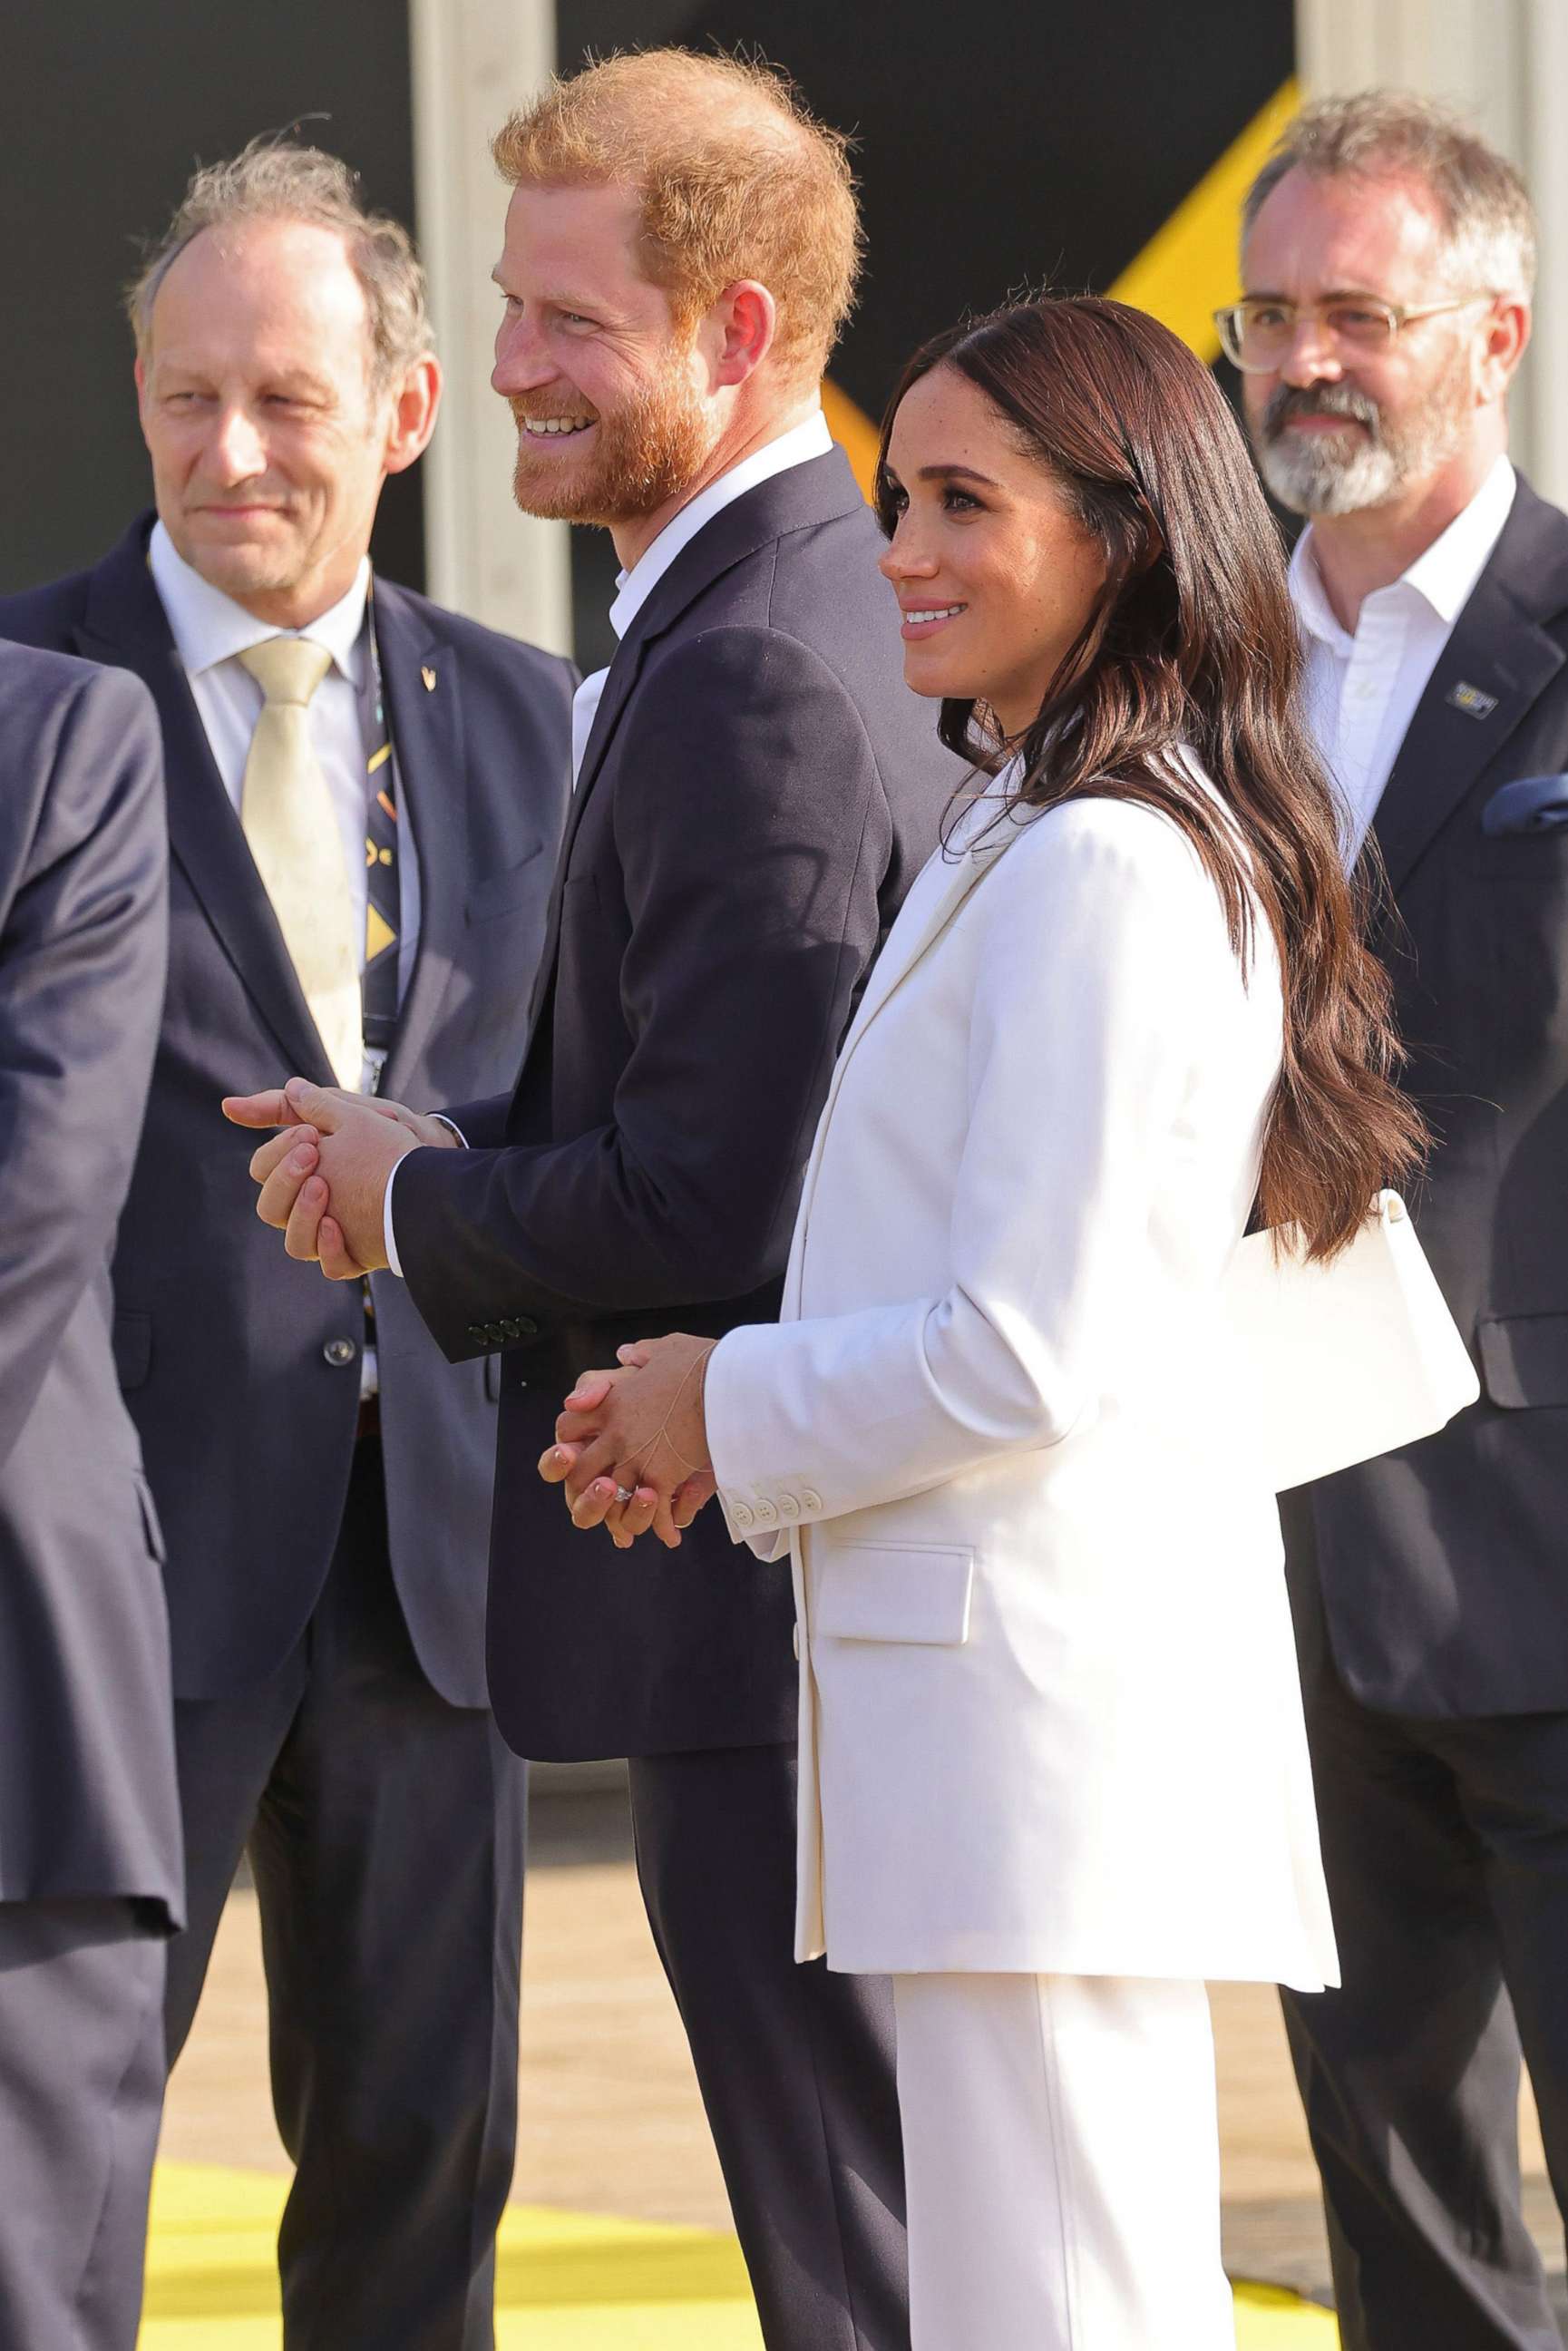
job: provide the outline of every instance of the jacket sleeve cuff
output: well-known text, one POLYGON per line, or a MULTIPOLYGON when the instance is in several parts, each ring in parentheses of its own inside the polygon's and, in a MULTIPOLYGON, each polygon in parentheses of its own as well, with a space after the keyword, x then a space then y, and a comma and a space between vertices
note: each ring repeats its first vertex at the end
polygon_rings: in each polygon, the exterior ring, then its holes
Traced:
POLYGON ((752 1397, 755 1379, 766 1376, 766 1341, 773 1334, 769 1325, 732 1331, 709 1355, 704 1384, 705 1418, 718 1499, 732 1542, 747 1546, 761 1562, 771 1562, 785 1554, 792 1526, 824 1514, 821 1498, 803 1477, 764 1492, 747 1472, 747 1426, 754 1426, 752 1397))

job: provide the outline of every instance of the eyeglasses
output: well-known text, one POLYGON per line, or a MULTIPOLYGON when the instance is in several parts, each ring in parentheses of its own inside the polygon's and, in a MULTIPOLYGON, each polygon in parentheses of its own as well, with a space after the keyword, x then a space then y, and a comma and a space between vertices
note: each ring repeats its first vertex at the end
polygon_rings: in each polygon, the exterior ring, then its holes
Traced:
POLYGON ((1417 306, 1391 304, 1368 297, 1336 297, 1317 305, 1298 306, 1268 297, 1249 298, 1213 313, 1225 354, 1242 372, 1272 373, 1289 354, 1302 319, 1312 319, 1333 343, 1353 353, 1375 357, 1385 351, 1407 324, 1495 298, 1491 293, 1478 292, 1439 302, 1417 306))

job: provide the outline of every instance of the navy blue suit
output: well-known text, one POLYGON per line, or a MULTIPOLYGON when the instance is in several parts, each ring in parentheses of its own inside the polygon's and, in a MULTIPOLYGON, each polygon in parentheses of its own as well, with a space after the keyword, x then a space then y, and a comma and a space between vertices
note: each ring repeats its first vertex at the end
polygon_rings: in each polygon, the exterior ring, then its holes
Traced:
POLYGON ((59 656, 0 643, 0 2342, 130 2351, 136 2334, 147 2198, 163 2090, 162 2007, 168 1935, 184 1906, 165 1611, 157 1523, 111 1359, 109 1258, 132 1167, 157 1032, 166 949, 166 858, 157 721, 142 687, 59 656))
POLYGON ((1286 1497, 1283 1512, 1327 1874, 1344 1973, 1340 1991, 1285 1999, 1293 2051, 1323 2184, 1345 2351, 1557 2351, 1541 2263, 1521 2217, 1516 2119, 1522 2042, 1558 2202, 1568 2210, 1568 1585, 1563 1557, 1568 1488, 1568 829, 1550 819, 1568 791, 1568 518, 1521 482, 1509 517, 1414 714, 1375 820, 1396 904, 1383 936, 1410 1059, 1403 1079, 1431 1123, 1437 1147, 1416 1207, 1423 1244, 1480 1372, 1481 1398, 1437 1436, 1286 1497))
POLYGON ((676 1552, 578 1534, 535 1468, 570 1379, 631 1337, 677 1329, 714 1334, 776 1314, 802 1172, 837 1050, 873 960, 965 774, 936 739, 936 711, 904 687, 895 601, 877 572, 878 532, 837 450, 753 486, 707 522, 657 581, 617 650, 585 752, 555 886, 527 1055, 514 1089, 452 1112, 474 1149, 412 1153, 399 1165, 392 1224, 412 1296, 449 1356, 462 1363, 502 1348, 503 1390, 490 1590, 490 1676, 497 1718, 512 1744, 536 1758, 630 1754, 639 1866, 651 1920, 685 2020, 771 2351, 895 2351, 907 2342, 901 2165, 886 1987, 792 1966, 794 1734, 797 1696, 789 1570, 733 1551, 716 1510, 700 1517, 676 1552))
MULTIPOLYGON (((190 1881, 191 1928, 171 1959, 171 2053, 189 2029, 223 1899, 247 1840, 263 1908, 279 2125, 299 2167, 283 2238, 286 2323, 359 2345, 489 2344, 490 2234, 511 2174, 524 1790, 485 1709, 485 1570, 497 1415, 495 1364, 444 1362, 400 1282, 374 1280, 381 1434, 361 1433, 361 1291, 289 1260, 257 1218, 246 1165, 257 1138, 224 1122, 219 1097, 268 1087, 291 1070, 329 1084, 332 1075, 203 726, 146 563, 147 517, 92 570, 0 604, 0 630, 140 674, 162 717, 172 854, 170 977, 145 1134, 113 1259, 115 1355, 163 1523, 190 1881)), ((507 1083, 518 1061, 568 785, 571 667, 378 580, 372 601, 402 824, 413 834, 423 901, 418 946, 382 1084, 392 1099, 437 1100, 507 1083)))

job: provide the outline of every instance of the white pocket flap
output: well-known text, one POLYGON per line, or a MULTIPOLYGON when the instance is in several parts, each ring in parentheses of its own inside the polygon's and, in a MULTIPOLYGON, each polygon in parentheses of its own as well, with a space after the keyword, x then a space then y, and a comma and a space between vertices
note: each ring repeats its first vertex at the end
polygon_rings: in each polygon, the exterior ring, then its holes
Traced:
POLYGON ((812 1635, 849 1640, 962 1646, 968 1638, 974 1566, 974 1552, 962 1548, 866 1542, 813 1545, 812 1635))

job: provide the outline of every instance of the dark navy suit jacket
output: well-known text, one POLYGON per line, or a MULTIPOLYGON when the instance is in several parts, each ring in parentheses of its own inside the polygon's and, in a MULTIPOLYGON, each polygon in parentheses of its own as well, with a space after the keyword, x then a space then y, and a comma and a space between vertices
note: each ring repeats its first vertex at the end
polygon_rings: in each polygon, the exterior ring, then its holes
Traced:
POLYGON ((1440 1434, 1287 1498, 1288 1552, 1306 1625, 1322 1624, 1347 1685, 1371 1706, 1411 1716, 1483 1716, 1568 1707, 1568 828, 1517 829, 1518 782, 1568 771, 1568 518, 1521 482, 1511 515, 1415 713, 1375 822, 1397 909, 1381 941, 1397 982, 1397 1019, 1412 1055, 1404 1081, 1429 1119, 1436 1139, 1428 1179, 1416 1202, 1420 1238, 1480 1372, 1482 1398, 1440 1434))
MULTIPOLYGON (((329 1084, 332 1076, 232 804, 223 788, 146 563, 148 517, 95 569, 0 604, 0 632, 136 672, 152 690, 162 723, 172 855, 171 976, 146 1130, 114 1260, 116 1357, 163 1522, 177 1694, 214 1699, 260 1680, 287 1655, 315 1606, 333 1552, 355 1441, 363 1321, 359 1286, 326 1284, 314 1266, 292 1263, 256 1217, 247 1163, 256 1139, 222 1119, 219 1097, 269 1086, 291 1071, 329 1084)), ((419 946, 383 1082, 388 1097, 423 1104, 509 1083, 519 1057, 570 780, 570 666, 377 580, 375 620, 402 805, 419 860, 422 907, 419 946)), ((431 1683, 454 1704, 484 1704, 484 1581, 495 1446, 496 1364, 444 1363, 399 1281, 382 1274, 374 1281, 392 1567, 412 1637, 431 1683)))
POLYGON ((759 484, 708 522, 658 581, 616 652, 585 754, 553 896, 528 1052, 514 1092, 454 1110, 474 1149, 464 1155, 423 1149, 400 1163, 392 1222, 411 1294, 445 1351, 457 1362, 502 1347, 504 1388, 492 1548, 489 1673, 498 1720, 514 1747, 536 1758, 644 1754, 792 1739, 796 1702, 789 1571, 731 1548, 717 1510, 705 1511, 675 1553, 646 1539, 629 1554, 570 1529, 560 1496, 536 1476, 561 1396, 580 1367, 612 1363, 617 1342, 677 1328, 710 1333, 776 1315, 803 1168, 835 1054, 866 975, 964 770, 936 742, 936 711, 904 686, 895 600, 876 571, 879 534, 839 451, 759 484))
POLYGON ((120 1397, 111 1352, 109 1256, 131 1176, 157 1034, 166 947, 166 856, 157 721, 144 689, 78 662, 0 643, 0 1901, 128 1896, 161 1905, 169 1924, 181 1922, 183 1895, 166 1611, 159 1572, 156 1515, 146 1495, 136 1435, 120 1397))

